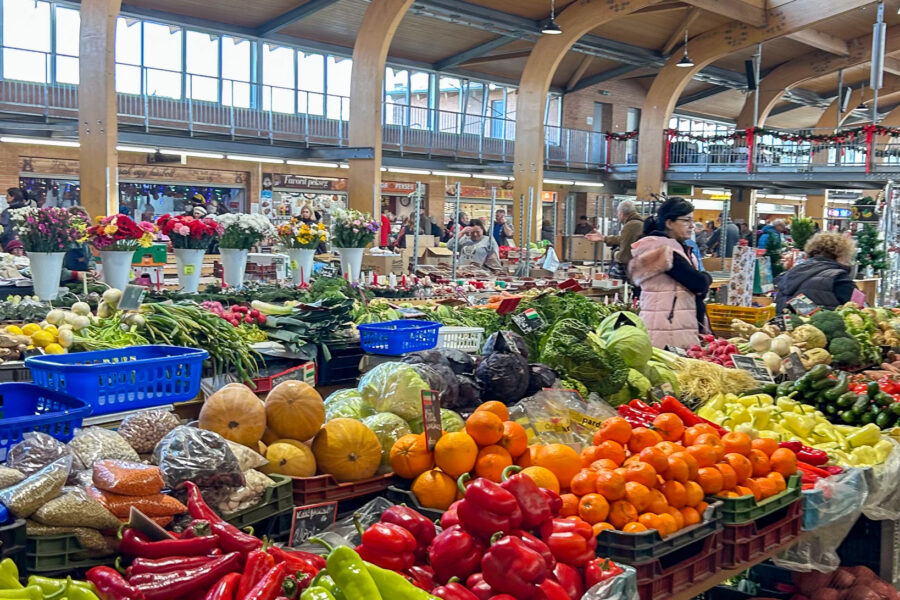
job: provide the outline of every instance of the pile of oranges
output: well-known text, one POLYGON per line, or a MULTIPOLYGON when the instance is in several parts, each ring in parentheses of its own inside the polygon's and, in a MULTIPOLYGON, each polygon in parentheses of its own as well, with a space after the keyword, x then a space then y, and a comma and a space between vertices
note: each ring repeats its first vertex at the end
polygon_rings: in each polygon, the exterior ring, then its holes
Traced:
POLYGON ((655 418, 652 427, 633 427, 621 417, 606 419, 594 436, 593 445, 583 448, 580 468, 567 484, 568 492, 563 494, 563 515, 582 519, 592 525, 596 534, 608 528, 634 533, 655 529, 664 537, 702 520, 706 505, 705 496, 734 497, 753 495, 757 501, 784 491, 787 480, 797 469, 797 459, 792 450, 781 448, 775 440, 751 438, 745 434, 733 431, 720 436, 716 429, 706 423, 687 427, 676 414, 664 413, 655 418))

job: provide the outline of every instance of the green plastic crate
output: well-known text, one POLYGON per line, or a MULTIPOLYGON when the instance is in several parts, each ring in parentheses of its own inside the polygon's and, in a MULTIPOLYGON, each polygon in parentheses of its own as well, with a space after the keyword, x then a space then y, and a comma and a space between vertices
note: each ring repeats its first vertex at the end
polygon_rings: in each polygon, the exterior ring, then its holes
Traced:
POLYGON ((723 505, 722 512, 722 523, 726 525, 744 524, 758 519, 787 506, 801 497, 801 474, 794 474, 788 480, 786 490, 759 502, 752 496, 745 496, 734 498, 707 497, 707 502, 721 501, 723 505))
POLYGON ((74 534, 53 536, 32 536, 27 538, 26 555, 28 573, 43 573, 64 571, 91 567, 99 565, 110 565, 114 562, 115 554, 100 556, 90 556, 93 551, 84 549, 74 534))
POLYGON ((143 262, 145 256, 151 256, 151 262, 160 263, 167 263, 167 248, 166 244, 154 244, 148 248, 140 248, 134 252, 132 263, 135 264, 139 264, 143 262))
POLYGON ((269 477, 276 482, 275 486, 267 487, 262 498, 258 504, 228 516, 227 521, 239 528, 250 526, 269 518, 291 510, 294 506, 293 501, 292 481, 290 477, 272 473, 269 477))

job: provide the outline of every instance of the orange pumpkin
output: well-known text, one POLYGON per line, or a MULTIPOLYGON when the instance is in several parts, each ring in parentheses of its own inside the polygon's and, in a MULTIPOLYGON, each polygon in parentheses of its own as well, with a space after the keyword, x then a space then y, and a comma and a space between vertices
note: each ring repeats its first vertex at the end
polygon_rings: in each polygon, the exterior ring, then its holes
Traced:
POLYGON ((316 474, 316 461, 311 450, 305 445, 294 440, 280 440, 269 447, 266 454, 269 463, 261 468, 262 472, 268 474, 275 473, 295 477, 310 477, 316 474))
POLYGON ((340 482, 361 480, 374 476, 381 462, 382 448, 376 434, 358 420, 346 418, 338 418, 330 421, 323 426, 313 440, 312 449, 320 473, 330 473, 340 482))
POLYGON ((288 380, 279 384, 269 392, 265 402, 265 409, 268 426, 278 437, 294 439, 304 441, 311 438, 318 432, 325 420, 325 411, 323 399, 313 387, 302 381, 288 380))
POLYGON ((241 384, 229 384, 211 395, 204 403, 200 411, 198 424, 200 428, 216 432, 231 441, 255 449, 266 430, 266 411, 262 401, 247 387, 241 384))
POLYGON ((390 451, 390 465, 395 474, 406 479, 413 479, 434 466, 434 453, 428 450, 427 441, 424 434, 408 434, 401 437, 395 442, 390 451))

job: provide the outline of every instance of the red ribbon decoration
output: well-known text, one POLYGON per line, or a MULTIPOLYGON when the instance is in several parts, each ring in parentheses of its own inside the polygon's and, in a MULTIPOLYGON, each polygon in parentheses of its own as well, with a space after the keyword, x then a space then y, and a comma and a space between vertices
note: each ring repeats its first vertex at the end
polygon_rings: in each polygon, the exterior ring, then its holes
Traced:
POLYGON ((871 160, 873 152, 873 139, 876 128, 877 127, 871 124, 863 127, 863 130, 866 135, 866 145, 867 149, 865 170, 866 174, 869 174, 871 170, 871 160))
POLYGON ((668 170, 670 166, 670 150, 672 139, 674 136, 672 130, 668 129, 666 131, 665 153, 664 170, 668 170))
POLYGON ((755 140, 755 127, 749 127, 745 129, 747 140, 748 155, 747 160, 747 173, 753 173, 753 151, 755 140))

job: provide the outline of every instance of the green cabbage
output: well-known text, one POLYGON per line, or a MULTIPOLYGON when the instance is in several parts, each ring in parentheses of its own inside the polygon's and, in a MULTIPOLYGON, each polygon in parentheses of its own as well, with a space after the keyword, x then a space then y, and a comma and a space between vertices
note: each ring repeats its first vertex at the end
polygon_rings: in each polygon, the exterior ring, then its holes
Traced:
MULTIPOLYGON (((442 408, 441 413, 442 429, 446 432, 456 432, 464 430, 465 426, 465 422, 459 414, 449 409, 442 408)), ((412 433, 420 434, 424 431, 423 420, 421 415, 408 421, 412 433)))
POLYGON ((371 415, 375 414, 375 410, 363 402, 362 398, 358 394, 355 396, 347 396, 343 398, 335 400, 325 406, 326 421, 338 418, 350 418, 360 420, 371 415))
POLYGON ((638 315, 634 313, 624 311, 613 313, 602 320, 596 332, 600 337, 606 341, 607 337, 613 333, 617 328, 616 326, 622 316, 626 318, 630 321, 629 325, 636 327, 645 333, 647 330, 645 325, 638 315))
POLYGON ((430 385, 423 379, 412 365, 394 362, 380 364, 367 373, 361 378, 358 388, 364 402, 378 412, 391 412, 407 420, 413 419, 421 414, 422 408, 422 392, 430 389, 430 385))
POLYGON ((326 406, 334 402, 348 398, 357 398, 361 399, 361 396, 358 390, 354 388, 349 388, 336 391, 329 395, 324 401, 326 406))
POLYGON ((627 380, 627 386, 631 391, 633 399, 638 398, 647 398, 652 387, 650 380, 641 373, 634 369, 630 369, 627 380))
POLYGON ((668 383, 673 387, 673 396, 679 396, 679 390, 677 374, 664 364, 651 360, 648 364, 644 372, 654 387, 659 386, 664 383, 668 383))
POLYGON ((403 436, 412 433, 409 425, 400 417, 392 413, 378 413, 362 419, 363 423, 376 434, 383 450, 381 463, 386 466, 390 461, 390 451, 396 440, 403 436))
POLYGON ((612 332, 608 338, 604 338, 607 344, 607 351, 618 354, 631 369, 643 369, 652 356, 652 344, 649 336, 646 331, 634 326, 620 326, 612 332))

